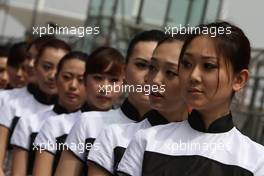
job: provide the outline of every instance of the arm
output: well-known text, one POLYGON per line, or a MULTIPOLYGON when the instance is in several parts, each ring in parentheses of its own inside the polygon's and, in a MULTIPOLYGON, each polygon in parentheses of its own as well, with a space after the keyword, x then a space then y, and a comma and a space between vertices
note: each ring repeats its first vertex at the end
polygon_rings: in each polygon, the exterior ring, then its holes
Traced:
POLYGON ((9 136, 9 129, 1 125, 0 126, 0 173, 3 172, 4 168, 4 163, 6 151, 8 138, 9 136))
POLYGON ((33 171, 33 176, 52 176, 52 169, 54 157, 54 155, 46 151, 36 151, 36 156, 33 171))
POLYGON ((85 134, 86 126, 84 121, 81 117, 80 121, 76 122, 72 128, 66 140, 66 144, 68 147, 68 149, 63 151, 55 174, 57 176, 65 176, 70 175, 68 176, 77 175, 81 175, 82 172, 84 168, 85 164, 84 148, 76 147, 79 146, 83 146, 79 144, 85 144, 85 134), (71 148, 72 145, 75 148, 71 148))
POLYGON ((27 151, 22 149, 18 147, 14 147, 13 151, 12 164, 12 176, 26 176, 27 174, 28 157, 28 153, 27 151))
POLYGON ((103 169, 99 166, 98 166, 95 164, 91 162, 89 162, 89 166, 88 173, 87 175, 92 176, 108 176, 113 175, 103 169))
POLYGON ((64 150, 66 151, 63 151, 57 168, 55 174, 55 176, 72 176, 72 175, 76 176, 81 175, 82 171, 83 171, 84 163, 74 155, 72 151, 68 150, 64 150))

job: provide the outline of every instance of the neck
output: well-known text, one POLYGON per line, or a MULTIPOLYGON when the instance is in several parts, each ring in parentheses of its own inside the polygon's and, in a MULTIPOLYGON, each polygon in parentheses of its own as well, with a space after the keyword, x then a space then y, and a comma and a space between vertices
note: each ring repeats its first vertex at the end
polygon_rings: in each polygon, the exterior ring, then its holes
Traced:
POLYGON ((188 115, 188 112, 186 106, 179 108, 175 108, 175 110, 169 112, 167 111, 159 111, 161 115, 165 117, 169 122, 179 122, 187 119, 188 115))
POLYGON ((130 97, 132 96, 128 96, 128 99, 131 104, 136 108, 139 113, 141 118, 142 118, 144 114, 150 110, 150 106, 148 104, 138 103, 133 100, 134 99, 130 97))
POLYGON ((230 113, 230 111, 229 104, 225 106, 222 105, 222 106, 223 107, 219 106, 221 108, 210 108, 203 110, 198 110, 201 115, 202 118, 206 129, 208 129, 211 124, 216 120, 230 113))
POLYGON ((60 98, 58 101, 58 105, 64 108, 69 112, 73 112, 76 111, 76 110, 81 108, 81 105, 76 106, 68 105, 62 101, 61 100, 60 98))

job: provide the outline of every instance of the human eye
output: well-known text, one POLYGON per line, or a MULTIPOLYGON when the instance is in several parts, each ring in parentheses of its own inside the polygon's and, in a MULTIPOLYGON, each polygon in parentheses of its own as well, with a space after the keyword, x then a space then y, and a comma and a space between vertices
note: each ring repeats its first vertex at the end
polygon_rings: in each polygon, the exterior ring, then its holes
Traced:
POLYGON ((186 58, 183 58, 181 62, 181 65, 184 66, 182 67, 187 69, 192 67, 192 65, 190 61, 186 58))
POLYGON ((148 68, 148 64, 145 62, 136 62, 135 64, 137 68, 141 69, 145 69, 148 68))
POLYGON ((43 63, 42 66, 44 70, 48 70, 52 69, 52 65, 48 63, 43 63))
POLYGON ((149 66, 148 67, 150 72, 153 72, 157 70, 157 69, 154 64, 149 64, 149 66))
POLYGON ((63 77, 62 78, 66 81, 70 80, 72 77, 69 75, 65 74, 61 76, 63 77))
POLYGON ((103 76, 98 74, 96 74, 92 76, 94 80, 95 79, 96 81, 100 81, 103 80, 103 76))
POLYGON ((209 69, 209 70, 218 68, 218 65, 213 63, 204 63, 204 67, 205 69, 209 69))
POLYGON ((167 70, 166 73, 167 76, 171 77, 178 76, 178 72, 173 70, 167 70))

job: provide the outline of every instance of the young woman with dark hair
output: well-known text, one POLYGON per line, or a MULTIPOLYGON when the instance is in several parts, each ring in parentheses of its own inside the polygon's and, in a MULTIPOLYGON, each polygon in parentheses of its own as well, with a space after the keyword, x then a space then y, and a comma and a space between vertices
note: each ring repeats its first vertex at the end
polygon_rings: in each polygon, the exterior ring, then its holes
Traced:
POLYGON ((0 163, 2 167, 5 156, 7 146, 12 135, 14 129, 18 121, 22 118, 26 116, 30 116, 35 113, 51 109, 54 102, 54 97, 57 93, 57 89, 55 83, 55 75, 58 63, 63 56, 70 50, 70 46, 63 41, 57 39, 53 39, 44 44, 36 60, 35 71, 38 83, 35 85, 30 85, 25 88, 25 91, 19 91, 20 93, 15 94, 16 97, 9 100, 0 107, 0 136, 1 134, 0 143, 0 163))
POLYGON ((215 29, 220 32, 214 38, 209 34, 197 34, 190 37, 184 45, 180 57, 179 76, 181 87, 181 94, 186 104, 193 108, 186 121, 156 127, 138 132, 127 149, 118 167, 119 175, 164 175, 169 176, 173 175, 212 176, 218 175, 239 176, 245 175, 252 176, 262 176, 264 172, 264 147, 254 142, 244 135, 234 126, 230 109, 230 105, 234 94, 244 87, 249 77, 248 67, 250 60, 250 44, 248 39, 240 28, 225 22, 207 24, 199 26, 201 28, 215 29), (223 29, 231 31, 223 34, 223 29))
MULTIPOLYGON (((56 175, 80 175, 87 172, 86 169, 87 155, 95 139, 104 127, 116 123, 123 123, 136 122, 142 120, 142 116, 150 109, 148 100, 148 96, 143 93, 145 92, 128 92, 128 97, 121 106, 120 108, 104 112, 91 112, 83 113, 82 118, 73 127, 66 141, 68 145, 85 146, 82 148, 71 148, 63 153, 57 170, 56 175)), ((138 34, 133 38, 129 44, 125 68, 125 80, 127 84, 134 86, 141 85, 145 85, 145 77, 148 72, 148 68, 151 56, 158 42, 166 37, 162 31, 153 30, 149 31, 145 31, 138 34)))
POLYGON ((56 83, 58 90, 58 99, 54 106, 51 110, 46 111, 27 117, 21 119, 15 129, 11 140, 11 144, 14 148, 13 154, 12 171, 12 175, 31 175, 33 167, 34 159, 34 150, 33 142, 36 136, 39 131, 41 126, 47 118, 54 118, 54 116, 61 114, 68 114, 76 112, 81 108, 85 101, 86 92, 85 91, 84 80, 85 64, 88 59, 88 55, 84 53, 80 52, 70 52, 61 59, 57 67, 56 79, 56 83))
MULTIPOLYGON (((117 100, 120 94, 119 92, 113 92, 107 95, 99 91, 100 85, 109 84, 113 84, 114 82, 118 85, 122 84, 124 71, 123 73, 124 60, 123 56, 116 50, 112 48, 108 47, 104 47, 98 49, 91 54, 87 60, 85 70, 83 81, 85 86, 86 92, 86 96, 81 97, 86 99, 86 105, 82 108, 82 112, 90 111, 94 110, 101 111, 105 111, 111 109, 113 105, 117 100)), ((79 120, 81 115, 79 111, 79 113, 70 114, 66 115, 61 115, 47 119, 41 128, 39 133, 36 138, 35 144, 39 149, 36 153, 36 158, 34 166, 33 175, 46 175, 53 175, 57 166, 61 153, 64 148, 58 146, 66 146, 64 143, 67 136, 75 122, 79 120), (59 147, 48 147, 50 145, 59 147)), ((68 99, 64 99, 64 104, 71 108, 73 108, 71 104, 74 99, 76 95, 71 93, 67 95, 68 99)), ((65 77, 67 80, 67 75, 65 77)), ((60 67, 60 63, 58 66, 60 67)))

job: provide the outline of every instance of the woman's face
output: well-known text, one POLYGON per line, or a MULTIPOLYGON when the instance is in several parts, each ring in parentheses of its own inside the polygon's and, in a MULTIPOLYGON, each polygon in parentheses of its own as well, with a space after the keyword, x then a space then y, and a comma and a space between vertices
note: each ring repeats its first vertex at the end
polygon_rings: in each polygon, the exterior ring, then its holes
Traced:
POLYGON ((232 92, 236 90, 236 82, 234 78, 233 71, 229 62, 226 67, 224 59, 218 56, 216 52, 214 43, 214 39, 206 36, 199 36, 194 38, 188 46, 185 51, 181 62, 179 74, 180 82, 182 86, 182 94, 184 99, 188 105, 195 109, 200 110, 215 109, 224 108, 228 108, 231 102, 232 92))
MULTIPOLYGON (((148 73, 149 69, 148 68, 153 52, 157 44, 157 42, 138 42, 135 46, 132 53, 126 66, 126 76, 125 81, 126 79, 127 84, 136 86, 139 85, 145 86, 145 78, 148 73)), ((144 93, 146 92, 130 92, 129 94, 129 98, 133 99, 136 103, 141 104, 149 104, 149 96, 144 93)))
POLYGON ((9 80, 7 70, 7 57, 1 57, 0 60, 0 89, 2 89, 6 88, 7 85, 9 80))
POLYGON ((62 68, 57 76, 57 84, 59 100, 59 104, 64 107, 69 111, 73 111, 81 107, 82 105, 86 100, 86 92, 84 84, 84 82, 85 62, 78 59, 72 59, 68 60, 64 63, 62 68))
POLYGON ((122 91, 117 90, 113 91, 108 87, 112 87, 113 90, 114 85, 118 87, 118 86, 121 87, 122 86, 124 77, 123 74, 118 76, 112 76, 108 74, 100 73, 96 74, 91 74, 87 75, 86 80, 86 84, 87 100, 88 104, 92 106, 92 108, 94 108, 100 110, 107 110, 112 108, 113 106, 118 100, 120 96, 122 91))
POLYGON ((27 61, 27 70, 29 78, 29 82, 32 83, 36 83, 35 73, 34 70, 35 72, 34 66, 35 62, 38 52, 35 46, 36 45, 32 45, 29 49, 28 52, 30 56, 30 57, 27 61))
POLYGON ((8 66, 7 69, 9 78, 9 82, 10 84, 13 88, 20 88, 26 86, 28 82, 28 77, 26 69, 27 65, 26 60, 24 62, 15 67, 11 66, 8 66))
POLYGON ((180 95, 180 87, 178 75, 178 67, 179 57, 183 42, 175 41, 171 43, 164 43, 158 46, 155 50, 152 57, 150 66, 150 70, 148 76, 147 75, 148 81, 147 81, 152 87, 156 86, 163 87, 163 91, 161 88, 159 92, 151 92, 150 96, 149 96, 151 108, 164 112, 172 112, 176 109, 182 108, 184 105, 183 101, 180 95))
POLYGON ((55 75, 57 71, 57 66, 62 57, 66 54, 66 51, 65 51, 61 49, 57 49, 49 47, 47 48, 46 48, 36 64, 35 69, 36 67, 36 77, 38 84, 39 88, 44 92, 49 95, 53 95, 57 94, 57 88, 55 80, 55 75))

